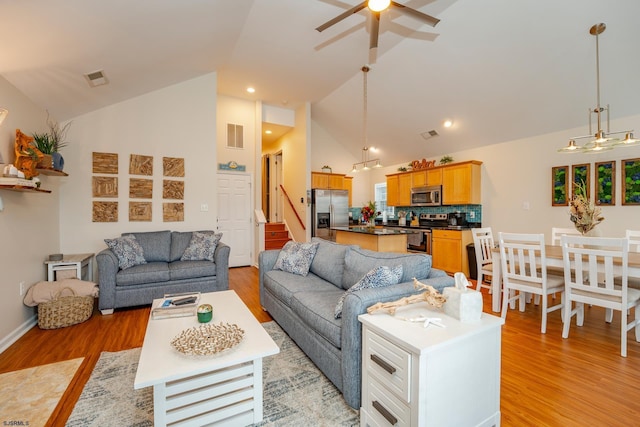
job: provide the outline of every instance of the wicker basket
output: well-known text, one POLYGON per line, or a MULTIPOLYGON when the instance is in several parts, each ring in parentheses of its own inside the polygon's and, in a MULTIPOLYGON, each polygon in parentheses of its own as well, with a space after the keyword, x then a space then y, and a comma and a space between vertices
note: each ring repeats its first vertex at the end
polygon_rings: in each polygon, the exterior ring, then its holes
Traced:
POLYGON ((55 329, 69 326, 84 322, 89 319, 92 315, 94 307, 94 297, 90 296, 77 296, 74 290, 66 286, 58 292, 53 300, 38 305, 38 326, 42 329, 55 329), (74 295, 64 296, 60 296, 62 292, 67 289, 74 295))

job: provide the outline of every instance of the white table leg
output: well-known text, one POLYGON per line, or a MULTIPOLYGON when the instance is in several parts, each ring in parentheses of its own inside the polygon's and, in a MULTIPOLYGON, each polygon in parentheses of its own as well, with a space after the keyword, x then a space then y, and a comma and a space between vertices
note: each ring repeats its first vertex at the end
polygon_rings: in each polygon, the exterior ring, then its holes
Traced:
POLYGON ((495 254, 493 256, 493 275, 491 283, 492 289, 492 312, 500 312, 501 300, 501 262, 500 257, 495 254))

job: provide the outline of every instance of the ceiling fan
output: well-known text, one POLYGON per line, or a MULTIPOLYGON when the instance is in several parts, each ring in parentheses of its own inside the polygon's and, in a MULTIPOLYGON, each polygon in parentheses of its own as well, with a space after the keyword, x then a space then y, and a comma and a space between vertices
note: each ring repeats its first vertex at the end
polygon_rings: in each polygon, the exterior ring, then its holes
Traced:
POLYGON ((370 8, 371 14, 370 49, 378 48, 379 23, 381 12, 391 7, 397 8, 401 11, 434 27, 440 22, 440 20, 417 10, 390 0, 366 0, 359 4, 330 20, 316 28, 317 31, 321 32, 348 17, 360 11, 366 7, 370 8))

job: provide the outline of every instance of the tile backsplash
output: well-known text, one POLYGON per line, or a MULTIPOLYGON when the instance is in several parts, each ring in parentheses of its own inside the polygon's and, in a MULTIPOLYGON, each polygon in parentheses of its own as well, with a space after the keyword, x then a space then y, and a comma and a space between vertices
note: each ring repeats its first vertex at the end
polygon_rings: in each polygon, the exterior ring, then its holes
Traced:
MULTIPOLYGON (((463 212, 467 214, 466 216, 468 222, 478 223, 482 223, 482 205, 450 205, 446 206, 422 207, 413 207, 409 206, 405 207, 395 207, 395 216, 388 218, 391 219, 398 219, 397 212, 402 211, 409 212, 413 212, 417 215, 424 213, 431 214, 458 212, 463 212)), ((361 209, 360 207, 354 207, 350 209, 353 219, 359 218, 361 209)))

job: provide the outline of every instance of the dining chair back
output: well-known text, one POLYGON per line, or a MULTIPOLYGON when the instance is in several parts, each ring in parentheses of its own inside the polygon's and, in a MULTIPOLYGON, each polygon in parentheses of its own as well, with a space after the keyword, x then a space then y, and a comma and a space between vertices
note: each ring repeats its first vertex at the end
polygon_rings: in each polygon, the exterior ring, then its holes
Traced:
POLYGON ((533 234, 507 233, 499 232, 499 239, 500 254, 503 282, 503 290, 502 317, 505 318, 511 301, 519 300, 519 307, 521 312, 525 312, 525 298, 527 293, 540 296, 542 311, 541 333, 546 333, 547 319, 547 314, 553 311, 562 309, 563 303, 564 277, 547 275, 547 271, 544 234, 533 234), (549 294, 561 292, 561 300, 559 304, 549 306, 549 294))
POLYGON ((632 252, 640 252, 640 230, 626 230, 625 233, 625 237, 628 239, 629 243, 629 251, 632 252))
POLYGON ((570 228, 552 227, 551 232, 551 244, 554 246, 561 246, 561 236, 564 235, 580 236, 582 234, 574 228, 570 228))
POLYGON ((566 235, 561 238, 565 273, 565 304, 563 316, 564 323, 562 337, 568 338, 572 318, 575 314, 578 327, 583 325, 585 304, 603 307, 607 309, 621 311, 621 355, 626 358, 627 352, 627 331, 635 327, 635 339, 640 342, 640 322, 638 308, 640 304, 640 290, 628 288, 628 259, 629 243, 627 238, 611 238, 572 236, 566 235), (628 323, 628 311, 631 307, 635 309, 635 319, 628 323), (618 275, 620 285, 615 284, 618 275))
POLYGON ((493 269, 492 250, 495 246, 491 227, 484 227, 482 228, 472 228, 471 231, 474 243, 477 269, 477 283, 476 290, 480 291, 482 287, 489 289, 490 294, 492 288, 490 284, 485 283, 486 276, 490 276, 493 281, 493 269))

